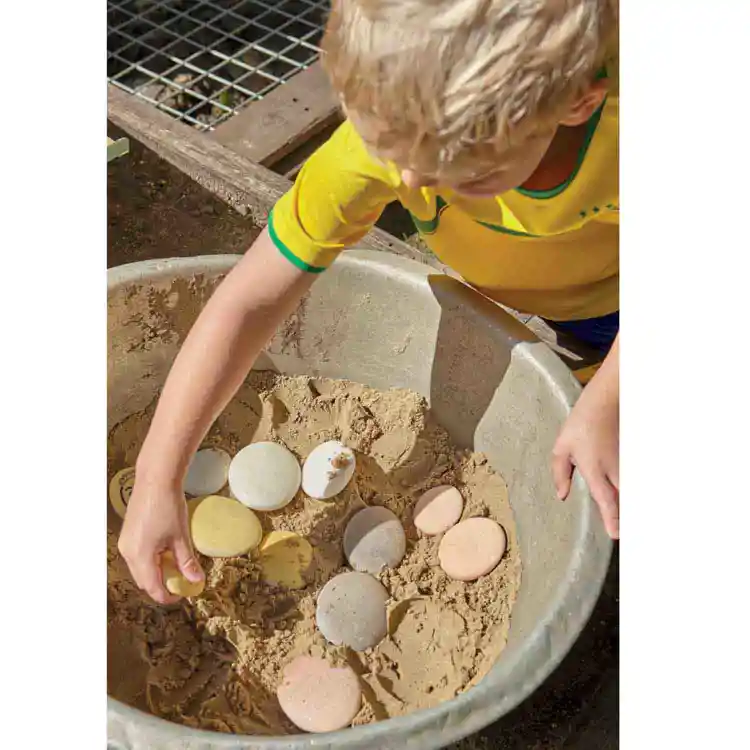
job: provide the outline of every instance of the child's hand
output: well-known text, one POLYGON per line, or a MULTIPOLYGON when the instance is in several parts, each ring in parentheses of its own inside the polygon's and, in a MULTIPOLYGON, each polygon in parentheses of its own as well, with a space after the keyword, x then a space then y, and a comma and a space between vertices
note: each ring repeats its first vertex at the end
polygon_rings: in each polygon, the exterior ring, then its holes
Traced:
POLYGON ((599 506, 606 530, 612 539, 619 539, 619 349, 617 343, 600 370, 586 387, 562 429, 553 451, 553 475, 559 498, 564 500, 569 493, 573 469, 577 467, 586 482, 593 497, 599 506))
POLYGON ((162 604, 172 604, 180 598, 171 594, 165 588, 162 576, 161 555, 170 550, 181 573, 191 582, 203 581, 204 573, 194 553, 188 528, 187 506, 181 489, 151 485, 137 478, 129 503, 123 528, 119 540, 118 547, 130 570, 137 585, 156 601, 162 604))
POLYGON ((136 479, 119 542, 119 548, 137 584, 159 603, 174 603, 178 598, 168 593, 162 580, 161 555, 170 550, 181 573, 192 583, 202 580, 204 575, 194 554, 189 533, 187 507, 182 490, 182 483, 192 458, 210 427, 243 382, 257 356, 279 326, 297 306, 317 275, 299 268, 279 253, 266 227, 245 255, 214 292, 192 328, 175 360, 163 390, 153 419, 136 464, 136 479))

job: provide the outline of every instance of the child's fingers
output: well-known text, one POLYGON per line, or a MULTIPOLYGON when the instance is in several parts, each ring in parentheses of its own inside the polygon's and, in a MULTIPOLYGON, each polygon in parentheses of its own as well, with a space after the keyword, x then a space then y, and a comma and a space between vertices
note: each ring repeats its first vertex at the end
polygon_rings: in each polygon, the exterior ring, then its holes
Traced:
MULTIPOLYGON (((607 476, 610 482, 613 486, 619 493, 619 458, 616 457, 616 460, 612 462, 614 464, 607 469, 607 476)), ((619 502, 619 495, 618 500, 619 502)))
POLYGON ((197 583, 205 579, 204 572, 197 559, 190 543, 183 538, 175 539, 173 546, 173 552, 177 566, 181 573, 192 583, 197 583))
POLYGON ((597 467, 592 471, 586 471, 581 467, 581 472, 588 486, 593 498, 599 507, 606 531, 612 539, 619 539, 619 493, 602 470, 597 467))
POLYGON ((137 584, 156 602, 162 604, 172 604, 178 601, 180 597, 175 596, 169 593, 164 584, 162 571, 160 561, 160 554, 152 557, 150 556, 135 566, 135 570, 132 571, 137 584))
POLYGON ((552 458, 552 468, 553 478, 559 500, 564 500, 568 495, 570 491, 573 468, 570 453, 567 451, 555 449, 552 458))

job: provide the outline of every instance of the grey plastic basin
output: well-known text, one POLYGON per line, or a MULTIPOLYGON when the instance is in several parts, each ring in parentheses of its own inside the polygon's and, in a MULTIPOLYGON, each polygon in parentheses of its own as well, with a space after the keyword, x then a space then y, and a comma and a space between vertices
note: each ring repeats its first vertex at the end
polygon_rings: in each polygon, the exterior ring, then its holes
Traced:
MULTIPOLYGON (((300 735, 272 738, 229 735, 196 730, 170 723, 108 697, 109 748, 176 750, 267 750, 358 749, 388 750, 440 748, 490 724, 528 697, 548 676, 572 646, 598 598, 612 549, 587 490, 577 476, 568 502, 556 502, 548 462, 555 437, 580 389, 562 362, 512 317, 456 280, 415 262, 368 251, 349 251, 317 281, 298 314, 271 342, 256 367, 290 374, 345 378, 379 388, 407 387, 424 395, 457 444, 483 451, 507 481, 520 539, 523 571, 521 589, 513 613, 508 645, 482 683, 440 706, 395 719, 323 735, 300 735)), ((181 341, 216 284, 239 259, 235 255, 134 263, 108 271, 108 423, 110 427, 151 401, 163 383, 181 341)))

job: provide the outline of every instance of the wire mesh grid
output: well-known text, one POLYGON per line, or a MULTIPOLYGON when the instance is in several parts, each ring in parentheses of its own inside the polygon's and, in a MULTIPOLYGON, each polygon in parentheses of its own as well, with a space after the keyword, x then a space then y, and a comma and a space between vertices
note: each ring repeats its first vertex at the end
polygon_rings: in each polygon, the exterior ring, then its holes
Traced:
POLYGON ((107 0, 107 76, 109 81, 126 91, 150 102, 171 115, 202 130, 210 130, 253 101, 259 99, 317 59, 328 4, 328 0, 107 0))

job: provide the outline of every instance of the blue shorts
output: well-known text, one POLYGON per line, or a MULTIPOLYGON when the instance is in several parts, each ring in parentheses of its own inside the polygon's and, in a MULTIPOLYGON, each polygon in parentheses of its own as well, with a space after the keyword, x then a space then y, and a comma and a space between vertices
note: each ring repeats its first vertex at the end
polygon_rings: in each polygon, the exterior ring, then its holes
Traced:
POLYGON ((545 320, 548 325, 555 330, 571 336, 582 343, 606 355, 611 347, 619 331, 619 311, 600 317, 575 321, 562 322, 545 320))

